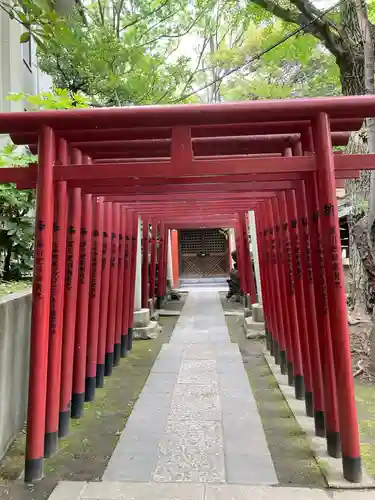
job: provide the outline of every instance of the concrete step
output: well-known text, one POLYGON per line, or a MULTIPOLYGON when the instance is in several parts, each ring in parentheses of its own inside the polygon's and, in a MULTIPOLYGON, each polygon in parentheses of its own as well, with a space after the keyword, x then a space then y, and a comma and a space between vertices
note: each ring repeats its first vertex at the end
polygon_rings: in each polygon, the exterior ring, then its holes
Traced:
POLYGON ((218 286, 223 287, 228 287, 226 277, 211 277, 207 278, 180 278, 180 288, 203 288, 207 287, 210 288, 218 286))
POLYGON ((334 500, 371 500, 375 497, 372 491, 348 491, 344 492, 334 491, 329 494, 324 490, 294 487, 282 487, 247 485, 225 484, 185 483, 158 483, 152 482, 148 483, 136 482, 95 482, 89 483, 64 481, 57 486, 51 495, 49 500, 155 500, 291 500, 326 500, 330 498, 334 500))

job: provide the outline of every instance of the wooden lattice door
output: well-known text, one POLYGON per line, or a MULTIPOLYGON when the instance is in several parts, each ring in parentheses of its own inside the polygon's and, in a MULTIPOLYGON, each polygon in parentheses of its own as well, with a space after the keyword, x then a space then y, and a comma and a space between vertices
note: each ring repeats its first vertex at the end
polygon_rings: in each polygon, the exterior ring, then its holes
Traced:
POLYGON ((181 278, 187 278, 219 277, 227 275, 229 270, 228 242, 223 233, 217 229, 199 229, 195 230, 184 230, 180 232, 181 264, 181 278))

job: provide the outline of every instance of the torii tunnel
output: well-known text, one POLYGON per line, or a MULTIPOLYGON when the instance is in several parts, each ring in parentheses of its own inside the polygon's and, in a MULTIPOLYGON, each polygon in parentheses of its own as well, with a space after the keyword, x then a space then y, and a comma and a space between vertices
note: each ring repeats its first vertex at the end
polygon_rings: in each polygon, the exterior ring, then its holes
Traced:
POLYGON ((349 133, 360 128, 365 117, 375 116, 375 96, 362 96, 202 105, 158 106, 0 114, 0 133, 9 134, 15 143, 27 145, 38 154, 38 166, 0 169, 0 183, 16 183, 20 189, 37 189, 29 388, 25 480, 29 482, 43 477, 43 458, 50 456, 58 449, 58 439, 68 433, 70 419, 82 416, 84 402, 95 399, 95 390, 132 347, 132 335, 138 226, 139 217, 143 222, 142 304, 147 305, 149 299, 162 299, 166 292, 168 230, 181 228, 224 227, 235 229, 241 287, 253 304, 257 300, 247 234, 247 211, 255 210, 260 270, 268 348, 295 391, 295 397, 306 402, 306 413, 314 422, 316 435, 326 440, 327 453, 342 460, 343 476, 350 482, 360 482, 362 471, 346 307, 336 193, 346 178, 358 177, 361 169, 375 169, 375 155, 346 155, 333 152, 333 146, 347 144, 349 133), (153 230, 149 240, 149 223, 153 230))

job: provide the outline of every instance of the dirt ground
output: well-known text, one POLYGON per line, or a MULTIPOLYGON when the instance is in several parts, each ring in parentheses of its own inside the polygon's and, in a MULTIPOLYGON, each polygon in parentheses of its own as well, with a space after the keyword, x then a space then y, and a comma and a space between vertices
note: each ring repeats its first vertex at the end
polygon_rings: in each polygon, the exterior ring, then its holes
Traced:
MULTIPOLYGON (((91 481, 99 480, 113 451, 119 437, 138 397, 163 343, 168 343, 178 317, 165 317, 160 319, 163 331, 156 340, 140 341, 133 342, 133 349, 114 371, 112 376, 106 379, 105 388, 97 390, 95 402, 85 404, 85 412, 83 418, 79 420, 71 420, 71 433, 67 438, 60 441, 60 450, 55 456, 45 461, 45 477, 39 482, 34 485, 25 485, 20 477, 23 470, 25 439, 24 433, 20 433, 7 454, 0 463, 0 500, 43 500, 47 498, 60 480, 91 481)), ((173 303, 174 310, 181 309, 184 301, 173 303)))

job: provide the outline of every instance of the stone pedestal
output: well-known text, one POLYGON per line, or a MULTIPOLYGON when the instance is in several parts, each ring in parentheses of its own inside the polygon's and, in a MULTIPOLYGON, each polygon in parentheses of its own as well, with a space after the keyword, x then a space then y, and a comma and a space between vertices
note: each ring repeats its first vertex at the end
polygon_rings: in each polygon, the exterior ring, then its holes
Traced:
POLYGON ((261 304, 257 303, 252 305, 252 316, 255 322, 258 322, 263 323, 264 321, 264 317, 263 308, 261 304))
POLYGON ((140 340, 155 339, 161 331, 161 328, 157 321, 151 319, 151 313, 149 309, 144 308, 134 312, 134 321, 133 336, 133 340, 140 340))
POLYGON ((253 321, 255 320, 251 317, 245 317, 244 320, 244 327, 247 339, 254 338, 264 337, 265 335, 265 327, 264 323, 253 321))
POLYGON ((247 318, 252 316, 252 309, 250 308, 245 308, 244 311, 244 318, 247 318))

